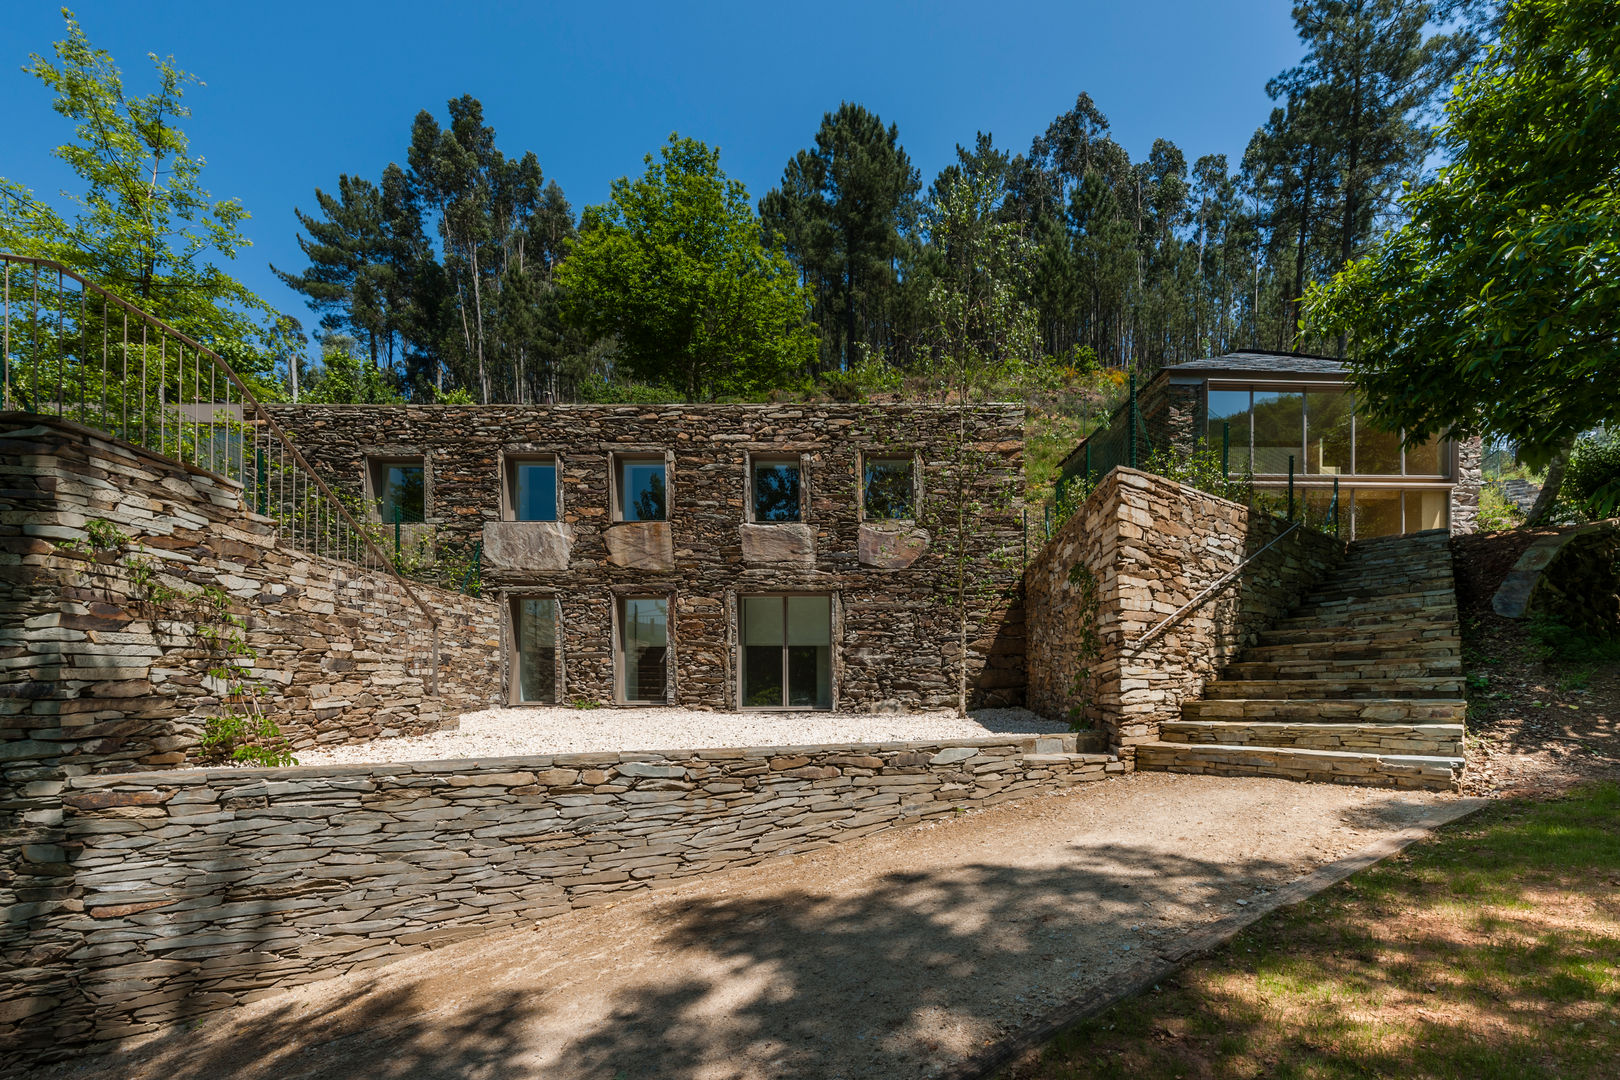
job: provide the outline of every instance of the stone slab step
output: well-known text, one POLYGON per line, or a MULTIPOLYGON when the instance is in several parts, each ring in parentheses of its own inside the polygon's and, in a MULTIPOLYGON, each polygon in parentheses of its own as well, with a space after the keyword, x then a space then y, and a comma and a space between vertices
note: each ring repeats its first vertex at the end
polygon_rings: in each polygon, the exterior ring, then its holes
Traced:
POLYGON ((1329 584, 1314 589, 1306 595, 1306 603, 1344 600, 1358 598, 1370 598, 1454 588, 1454 580, 1448 572, 1443 575, 1403 575, 1392 578, 1336 578, 1329 584))
POLYGON ((1311 699, 1283 700, 1272 698, 1239 698, 1186 700, 1182 703, 1181 718, 1188 721, 1248 720, 1377 724, 1384 723, 1464 723, 1468 702, 1459 698, 1409 698, 1311 699))
POLYGON ((1314 679, 1365 679, 1418 678, 1449 675, 1460 676, 1462 670, 1460 656, 1403 655, 1395 657, 1343 658, 1336 655, 1330 657, 1264 661, 1246 661, 1229 664, 1220 678, 1244 681, 1314 679))
POLYGON ((1463 680, 1453 677, 1405 677, 1380 679, 1323 678, 1319 679, 1218 680, 1205 684, 1205 696, 1211 698, 1271 698, 1276 699, 1463 698, 1463 680))
POLYGON ((1349 647, 1405 643, 1418 644, 1433 641, 1460 642, 1458 623, 1453 619, 1437 619, 1408 623, 1404 621, 1384 626, 1351 626, 1283 628, 1263 630, 1258 634, 1259 648, 1303 644, 1343 645, 1349 647))
POLYGON ((1463 758, 1447 756, 1379 754, 1278 747, 1205 745, 1165 742, 1138 744, 1135 749, 1136 768, 1143 770, 1235 776, 1265 776, 1299 780, 1414 789, 1452 790, 1463 766, 1463 758))
POLYGON ((1435 606, 1407 609, 1378 609, 1361 611, 1326 613, 1315 612, 1288 616, 1277 623, 1274 629, 1320 628, 1344 626, 1353 627, 1384 626, 1410 626, 1416 623, 1427 624, 1438 623, 1456 626, 1457 615, 1454 603, 1448 606, 1435 606))
POLYGON ((1455 593, 1452 587, 1434 589, 1405 591, 1364 598, 1347 598, 1315 602, 1309 598, 1291 613, 1291 617, 1313 614, 1327 615, 1373 611, 1410 611, 1437 608, 1455 608, 1455 593))
POLYGON ((1338 750, 1362 753, 1462 757, 1464 730, 1463 723, 1435 724, 1379 723, 1307 723, 1254 720, 1185 720, 1165 722, 1161 727, 1161 741, 1206 745, 1233 745, 1338 750))
POLYGON ((1244 662, 1284 662, 1294 660, 1326 660, 1439 659, 1460 656, 1460 639, 1452 636, 1425 639, 1389 641, 1357 640, 1310 640, 1251 647, 1243 651, 1244 662))

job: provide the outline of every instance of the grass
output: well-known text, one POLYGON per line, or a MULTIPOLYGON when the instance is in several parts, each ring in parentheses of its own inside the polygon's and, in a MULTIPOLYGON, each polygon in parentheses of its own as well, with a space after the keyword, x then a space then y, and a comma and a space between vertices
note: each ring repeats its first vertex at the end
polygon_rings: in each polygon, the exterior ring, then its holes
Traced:
POLYGON ((1276 912, 1166 983, 1071 1029, 1006 1075, 1023 1080, 1213 1078, 1464 1080, 1592 1080, 1620 1076, 1620 786, 1604 782, 1554 801, 1499 803, 1302 904, 1276 912))

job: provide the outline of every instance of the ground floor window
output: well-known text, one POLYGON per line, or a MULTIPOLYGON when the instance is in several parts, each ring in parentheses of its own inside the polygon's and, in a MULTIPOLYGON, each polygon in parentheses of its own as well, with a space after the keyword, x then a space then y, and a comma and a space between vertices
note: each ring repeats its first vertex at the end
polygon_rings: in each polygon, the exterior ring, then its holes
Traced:
POLYGON ((511 602, 514 682, 514 698, 521 703, 555 703, 559 700, 557 652, 557 604, 554 597, 514 597, 511 602))
POLYGON ((668 696, 668 656, 667 599, 660 597, 624 597, 619 600, 619 638, 617 651, 618 693, 620 700, 627 703, 666 703, 668 696))
POLYGON ((741 677, 742 705, 747 708, 831 709, 832 705, 831 678, 831 600, 825 595, 747 596, 740 598, 741 677))
MULTIPOLYGON (((1357 539, 1449 528, 1450 487, 1414 488, 1405 489, 1362 486, 1342 486, 1339 490, 1339 533, 1346 539, 1357 539)), ((1330 520, 1333 489, 1316 486, 1296 489, 1296 498, 1308 524, 1325 526, 1330 520)), ((1281 515, 1286 505, 1286 489, 1256 488, 1256 506, 1281 515)))

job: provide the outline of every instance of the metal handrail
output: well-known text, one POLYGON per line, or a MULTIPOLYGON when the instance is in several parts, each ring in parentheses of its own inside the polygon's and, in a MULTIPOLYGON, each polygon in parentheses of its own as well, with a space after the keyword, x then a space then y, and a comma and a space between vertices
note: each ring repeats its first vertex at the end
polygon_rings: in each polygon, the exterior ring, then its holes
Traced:
MULTIPOLYGON (((268 450, 277 451, 283 465, 289 458, 297 470, 292 477, 292 505, 300 507, 298 485, 301 474, 307 499, 310 485, 316 490, 313 524, 266 514, 277 522, 278 533, 296 547, 305 547, 313 553, 367 566, 362 559, 349 555, 349 540, 339 540, 340 555, 321 550, 323 509, 330 529, 333 519, 355 539, 354 554, 368 553, 378 567, 386 566, 432 627, 436 655, 440 621, 311 465, 226 360, 183 332, 117 296, 60 263, 46 259, 0 252, 3 269, 3 338, 0 342, 0 408, 10 409, 15 395, 32 415, 41 413, 40 380, 42 338, 39 334, 39 274, 34 275, 29 303, 29 335, 34 347, 32 400, 12 385, 12 283, 14 266, 29 266, 55 275, 58 331, 67 320, 65 280, 79 285, 79 327, 84 331, 90 314, 87 296, 93 295, 103 304, 102 349, 99 381, 93 368, 85 371, 100 389, 99 407, 81 397, 77 404, 67 400, 67 353, 56 359, 56 417, 73 420, 69 406, 76 404, 80 423, 169 457, 168 408, 174 407, 176 456, 182 463, 220 475, 244 487, 244 507, 256 505, 246 497, 253 490, 262 515, 266 509, 268 450), (255 476, 248 476, 246 449, 236 454, 242 476, 232 478, 233 449, 226 445, 222 470, 215 468, 220 412, 230 418, 233 406, 253 419, 255 476), (106 305, 114 305, 123 315, 119 349, 123 363, 118 432, 110 430, 108 379, 112 345, 106 305), (205 422, 199 411, 193 416, 192 448, 198 461, 186 461, 185 354, 187 347, 193 352, 194 409, 211 408, 214 416, 205 422), (132 349, 140 352, 140 439, 132 438, 127 383, 132 349), (147 388, 148 364, 152 348, 160 350, 157 383, 157 446, 149 444, 147 388), (181 401, 166 401, 170 340, 179 347, 174 363, 181 401), (199 356, 210 361, 207 398, 202 396, 199 356), (199 450, 204 426, 208 428, 208 465, 204 468, 199 450), (141 330, 138 344, 130 341, 131 316, 141 330), (261 433, 268 433, 263 449, 258 444, 261 433), (216 400, 223 388, 224 402, 216 400)), ((437 656, 432 679, 437 682, 437 656)))
POLYGON ((1207 587, 1171 614, 1133 641, 1125 644, 1124 648, 1128 650, 1138 650, 1156 638, 1169 626, 1203 603, 1236 578, 1250 565, 1283 539, 1302 526, 1302 522, 1295 521, 1257 552, 1243 560, 1239 565, 1207 587))

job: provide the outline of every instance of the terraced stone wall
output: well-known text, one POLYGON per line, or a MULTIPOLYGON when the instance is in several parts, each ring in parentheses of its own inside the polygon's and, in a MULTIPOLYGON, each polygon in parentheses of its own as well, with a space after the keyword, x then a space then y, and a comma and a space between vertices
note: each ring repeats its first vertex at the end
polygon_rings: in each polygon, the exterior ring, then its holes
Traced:
POLYGON ((491 595, 556 597, 560 612, 560 667, 566 700, 615 701, 613 624, 615 598, 631 594, 669 598, 672 662, 667 701, 687 708, 738 708, 737 598, 750 593, 811 592, 833 597, 833 695, 838 708, 878 711, 956 708, 962 667, 958 566, 968 582, 967 681, 971 706, 1024 703, 1024 628, 1018 574, 1026 551, 1022 501, 1023 407, 985 404, 961 413, 952 406, 846 405, 271 406, 271 410, 326 481, 358 503, 365 503, 367 458, 415 456, 425 463, 426 523, 438 559, 456 573, 481 542, 483 579, 491 595), (610 507, 610 463, 615 452, 664 454, 668 463, 668 522, 615 522, 610 507), (554 456, 559 467, 559 522, 502 522, 505 461, 532 455, 554 456), (795 457, 802 465, 802 521, 756 524, 747 519, 750 456, 795 457), (914 518, 898 522, 863 522, 860 503, 864 455, 914 459, 918 502, 914 518), (956 506, 969 506, 965 535, 956 532, 956 506), (965 418, 967 447, 960 453, 959 425, 965 418))
POLYGON ((1122 468, 1113 470, 1030 563, 1025 579, 1028 614, 1028 689, 1030 708, 1053 718, 1077 716, 1103 729, 1128 762, 1133 745, 1158 740, 1159 723, 1178 718, 1181 700, 1200 695, 1204 684, 1260 631, 1287 613, 1343 556, 1344 544, 1332 537, 1299 527, 1283 536, 1287 522, 1148 473, 1122 468), (1234 580, 1143 645, 1138 639, 1253 555, 1259 557, 1234 580), (1083 654, 1088 624, 1100 635, 1093 661, 1083 667, 1075 659, 1083 654), (1083 605, 1087 577, 1095 585, 1095 613, 1083 605))
POLYGON ((525 926, 572 908, 607 902, 678 879, 813 849, 967 808, 1094 780, 1123 767, 1106 755, 1076 753, 1075 735, 935 743, 558 755, 482 761, 263 770, 206 769, 69 778, 61 797, 62 818, 52 857, 66 861, 64 892, 54 909, 28 921, 28 939, 13 946, 13 969, 0 987, 0 1061, 37 1062, 262 996, 279 987, 330 977, 471 936, 525 926))

